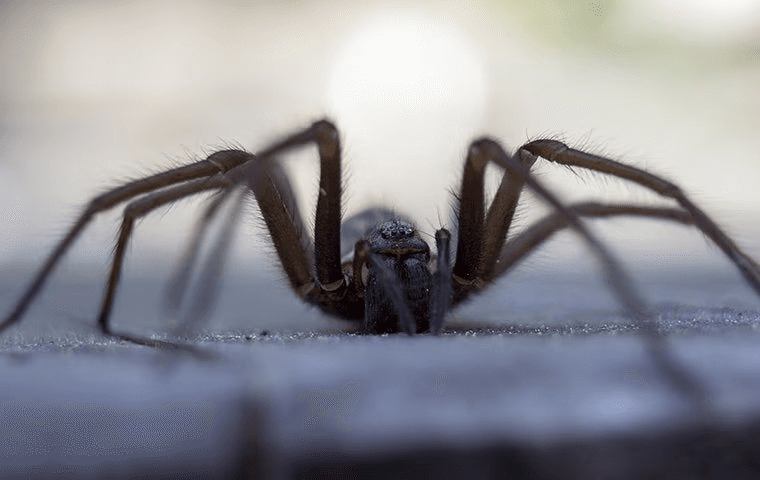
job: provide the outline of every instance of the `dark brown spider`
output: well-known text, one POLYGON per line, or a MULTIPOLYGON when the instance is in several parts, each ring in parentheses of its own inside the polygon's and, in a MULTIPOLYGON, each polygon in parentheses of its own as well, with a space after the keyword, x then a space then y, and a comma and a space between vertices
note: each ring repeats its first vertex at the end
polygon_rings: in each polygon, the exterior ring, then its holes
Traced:
MULTIPOLYGON (((676 185, 632 166, 570 148, 559 141, 545 139, 528 142, 510 156, 491 138, 476 139, 469 148, 458 198, 458 237, 454 264, 450 264, 450 233, 443 228, 435 232, 436 256, 408 220, 392 217, 379 224, 355 244, 353 259, 341 262, 341 153, 338 131, 332 123, 324 119, 256 154, 240 150, 224 150, 212 154, 204 160, 125 184, 94 198, 62 241, 58 245, 8 317, 0 325, 1 331, 19 320, 60 259, 94 215, 128 200, 97 322, 102 333, 144 345, 173 347, 177 345, 111 331, 109 315, 120 275, 123 258, 135 221, 157 207, 203 191, 216 190, 222 193, 209 204, 169 296, 181 297, 202 233, 222 202, 234 192, 253 192, 290 285, 300 298, 335 316, 363 322, 364 330, 370 333, 440 333, 447 310, 485 288, 556 231, 569 226, 580 233, 603 265, 609 282, 627 310, 649 336, 657 337, 647 307, 632 287, 623 270, 604 246, 588 231, 578 217, 632 215, 667 219, 696 226, 725 252, 756 291, 760 294, 760 268, 700 209, 691 202, 676 185), (597 171, 630 180, 678 202, 680 208, 591 203, 564 206, 528 172, 538 157, 557 163, 597 171), (277 159, 283 153, 311 143, 317 144, 320 160, 320 179, 313 241, 306 230, 289 181, 277 159), (505 242, 523 186, 530 188, 552 205, 555 213, 505 242), (486 211, 484 195, 484 170, 490 161, 504 168, 501 184, 486 211)), ((227 226, 232 227, 244 195, 239 193, 227 226)), ((224 233, 218 251, 223 251, 230 235, 224 233)), ((215 253, 212 262, 221 263, 215 253)))

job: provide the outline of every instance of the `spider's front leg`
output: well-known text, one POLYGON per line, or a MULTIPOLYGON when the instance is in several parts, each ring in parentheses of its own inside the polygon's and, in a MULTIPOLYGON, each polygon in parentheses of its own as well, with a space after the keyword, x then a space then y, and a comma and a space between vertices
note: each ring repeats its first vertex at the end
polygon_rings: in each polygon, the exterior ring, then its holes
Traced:
POLYGON ((537 158, 531 151, 520 149, 514 157, 506 153, 499 143, 489 138, 482 138, 471 143, 466 162, 460 204, 460 233, 454 275, 454 303, 463 300, 471 293, 480 290, 493 279, 505 236, 498 236, 502 231, 506 232, 511 222, 520 191, 525 185, 535 192, 555 210, 571 228, 580 234, 603 268, 609 284, 629 314, 638 324, 642 331, 653 337, 657 337, 651 313, 646 304, 636 290, 622 266, 603 243, 589 230, 574 211, 563 203, 530 174, 530 168, 537 158), (502 183, 492 204, 484 228, 482 219, 483 177, 485 166, 490 160, 504 169, 502 183), (463 252, 463 260, 458 256, 463 252), (463 236, 462 223, 465 228, 463 236))
MULTIPOLYGON (((484 179, 485 169, 491 158, 487 150, 482 148, 477 148, 474 141, 466 159, 459 197, 458 214, 458 237, 456 255, 453 270, 453 304, 463 301, 470 293, 481 289, 494 278, 494 268, 507 236, 524 183, 520 177, 508 171, 504 172, 500 185, 486 213, 484 194, 484 179)), ((523 166, 528 170, 536 159, 526 157, 521 160, 523 166)))
POLYGON ((259 161, 247 164, 245 174, 249 188, 253 191, 278 256, 292 288, 303 299, 318 306, 325 311, 344 318, 360 318, 363 311, 363 298, 343 271, 340 255, 341 201, 341 157, 339 135, 335 126, 327 120, 320 120, 310 127, 289 137, 257 154, 259 161), (282 152, 312 143, 317 144, 320 161, 320 178, 315 220, 313 246, 304 226, 304 222, 298 210, 293 190, 287 177, 275 157, 282 152))
MULTIPOLYGON (((430 309, 431 290, 444 292, 446 282, 436 282, 433 287, 427 265, 430 250, 422 240, 408 244, 403 242, 413 241, 401 235, 397 242, 383 246, 370 241, 371 247, 362 241, 356 245, 354 262, 343 269, 340 256, 341 202, 341 157, 338 131, 332 123, 322 119, 309 128, 285 139, 277 145, 258 154, 260 161, 246 165, 248 184, 256 197, 276 250, 293 289, 305 300, 320 307, 325 312, 347 319, 364 321, 365 330, 374 333, 399 330, 411 333, 428 330, 431 325, 441 325, 444 309, 430 309), (314 142, 318 148, 320 160, 320 176, 312 253, 289 182, 278 164, 270 159, 280 151, 314 142), (393 257, 405 266, 398 270, 396 263, 388 263, 393 257), (366 283, 362 277, 365 268, 371 271, 366 283), (310 268, 312 256, 315 276, 310 268)), ((388 240, 395 235, 385 231, 388 240)))
MULTIPOLYGON (((499 190, 528 187, 550 204, 565 223, 579 233, 602 266, 610 287, 623 305, 626 313, 635 323, 647 340, 650 353, 663 376, 701 413, 709 412, 711 407, 706 391, 698 381, 672 357, 666 348, 663 337, 658 333, 654 319, 646 303, 636 290, 624 269, 612 254, 584 224, 573 209, 566 206, 530 174, 529 169, 537 158, 528 150, 520 149, 514 157, 506 153, 496 141, 486 138, 474 141, 470 148, 466 164, 460 203, 460 224, 465 223, 465 232, 475 232, 476 238, 462 238, 461 226, 457 252, 463 252, 465 256, 461 264, 458 256, 453 277, 454 283, 454 301, 463 299, 470 293, 483 287, 482 280, 493 275, 495 263, 483 264, 485 256, 472 241, 477 240, 486 248, 482 227, 467 224, 483 218, 482 207, 479 212, 477 202, 467 197, 482 199, 483 169, 489 160, 504 168, 504 179, 499 190), (505 181, 516 186, 504 185, 505 181), (461 278, 462 273, 470 276, 461 278)), ((502 206, 489 208, 489 213, 497 207, 508 214, 502 221, 504 232, 508 229, 520 190, 503 197, 507 199, 502 206)), ((491 238, 493 244, 503 245, 505 238, 491 238)), ((499 229, 493 229, 488 232, 493 235, 499 229)))
POLYGON ((325 311, 343 318, 364 321, 365 330, 372 333, 403 331, 410 334, 429 330, 433 333, 440 331, 450 294, 450 277, 448 259, 448 231, 440 230, 436 235, 439 256, 437 272, 431 276, 428 269, 429 247, 415 233, 410 224, 407 229, 392 221, 375 231, 377 239, 356 244, 354 260, 345 273, 340 261, 341 195, 341 160, 338 131, 332 123, 322 120, 307 129, 284 140, 276 146, 257 155, 262 161, 248 165, 248 183, 255 195, 283 266, 294 290, 304 299, 325 311), (320 159, 319 193, 316 210, 313 254, 316 278, 312 277, 309 267, 310 250, 308 241, 303 234, 303 222, 295 209, 295 201, 287 178, 273 161, 266 160, 279 151, 312 142, 317 143, 320 159), (366 285, 362 277, 365 267, 370 270, 366 285), (380 241, 383 236, 386 243, 380 241))

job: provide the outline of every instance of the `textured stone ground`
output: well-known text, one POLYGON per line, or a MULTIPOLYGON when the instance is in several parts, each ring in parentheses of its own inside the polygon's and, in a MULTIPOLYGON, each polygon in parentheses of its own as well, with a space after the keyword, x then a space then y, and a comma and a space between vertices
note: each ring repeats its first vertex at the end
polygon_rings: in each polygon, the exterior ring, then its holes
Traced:
MULTIPOLYGON (((668 336, 670 355, 707 390, 710 412, 700 411, 657 368, 636 328, 620 316, 609 294, 582 296, 599 282, 592 277, 569 284, 545 278, 527 279, 504 292, 496 292, 457 312, 445 336, 358 336, 286 299, 280 300, 300 312, 306 329, 215 324, 191 341, 202 355, 161 352, 98 337, 80 311, 95 310, 97 295, 72 294, 92 287, 56 285, 30 313, 30 321, 0 338, 0 473, 3 478, 38 478, 56 474, 86 478, 156 478, 173 473, 178 478, 219 478, 251 475, 278 478, 381 478, 416 475, 482 478, 509 475, 519 478, 639 478, 649 475, 672 478, 748 478, 760 471, 758 446, 760 442, 760 312, 749 307, 754 297, 735 279, 726 279, 707 289, 692 277, 680 283, 648 281, 643 288, 655 306, 661 328, 668 336), (687 301, 696 299, 695 306, 662 301, 660 297, 687 301)), ((140 311, 140 284, 120 300, 140 311)), ((215 315, 230 318, 242 313, 223 306, 215 315)), ((121 318, 120 329, 137 331, 121 318)))

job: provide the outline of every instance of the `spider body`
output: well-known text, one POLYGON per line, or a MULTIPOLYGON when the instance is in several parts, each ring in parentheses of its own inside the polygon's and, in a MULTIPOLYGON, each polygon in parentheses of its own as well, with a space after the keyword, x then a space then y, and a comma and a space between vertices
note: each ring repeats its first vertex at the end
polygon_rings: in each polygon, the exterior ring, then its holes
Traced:
POLYGON ((173 343, 113 332, 108 320, 120 277, 123 260, 136 221, 156 208, 205 191, 218 191, 202 214, 167 292, 168 303, 175 309, 183 302, 189 277, 196 264, 200 243, 224 203, 232 205, 202 273, 199 291, 192 298, 190 325, 208 312, 241 206, 248 192, 254 196, 290 286, 301 299, 339 317, 364 322, 364 330, 370 333, 440 333, 447 310, 487 287, 558 230, 570 227, 579 233, 603 267, 609 283, 628 314, 639 322, 644 332, 656 337, 656 329, 645 302, 639 297, 622 268, 600 240, 589 231, 581 219, 629 215, 673 221, 696 226, 732 260, 751 286, 760 294, 760 267, 674 184, 652 174, 608 158, 573 149, 555 140, 531 140, 510 155, 492 138, 477 139, 468 149, 457 199, 457 242, 450 246, 451 236, 444 227, 435 232, 435 255, 410 222, 394 215, 381 221, 364 221, 361 228, 347 224, 342 232, 341 148, 337 128, 329 121, 323 119, 254 154, 241 150, 220 150, 204 160, 124 184, 94 198, 50 256, 9 315, 0 324, 0 332, 20 319, 63 255, 96 214, 127 202, 98 318, 102 333, 147 346, 176 347, 173 343), (616 176, 643 186, 677 202, 677 208, 605 203, 563 204, 529 173, 539 157, 551 162, 616 176), (314 143, 320 158, 320 176, 313 236, 309 232, 297 206, 293 188, 278 159, 284 153, 314 143), (553 207, 554 213, 514 236, 508 231, 523 188, 531 189, 553 207), (503 169, 501 184, 490 202, 484 196, 484 170, 490 161, 503 169), (351 258, 341 254, 341 238, 350 228, 359 233, 351 258), (453 261, 450 250, 457 251, 453 261))
POLYGON ((318 307, 326 313, 348 320, 362 322, 362 332, 372 334, 395 333, 408 330, 414 333, 430 332, 431 315, 435 301, 434 295, 440 291, 440 286, 434 286, 434 268, 429 245, 423 240, 412 222, 395 215, 389 209, 375 208, 361 213, 349 219, 342 225, 342 229, 354 230, 352 235, 346 235, 342 242, 350 242, 353 248, 351 253, 343 256, 344 260, 342 266, 343 278, 338 284, 338 290, 325 295, 324 288, 314 288, 304 297, 305 301, 318 307), (391 218, 371 223, 385 216, 391 218))
POLYGON ((369 265, 365 281, 363 272, 353 272, 362 276, 362 283, 366 283, 365 294, 364 330, 374 333, 396 333, 400 322, 398 307, 388 285, 395 280, 403 294, 403 300, 415 322, 415 333, 429 332, 433 284, 433 276, 429 267, 431 258, 429 245, 419 236, 412 224, 400 219, 393 219, 378 225, 369 235, 367 239, 369 250, 376 260, 384 265, 382 269, 369 265))

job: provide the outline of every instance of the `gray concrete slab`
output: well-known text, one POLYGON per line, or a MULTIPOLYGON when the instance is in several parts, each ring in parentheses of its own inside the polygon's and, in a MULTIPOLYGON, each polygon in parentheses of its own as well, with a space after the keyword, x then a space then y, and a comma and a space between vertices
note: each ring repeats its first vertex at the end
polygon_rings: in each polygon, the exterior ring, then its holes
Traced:
MULTIPOLYGON (((737 279, 715 282, 703 297, 717 306, 693 305, 661 301, 657 294, 687 299, 705 286, 692 276, 677 284, 661 277, 642 283, 653 302, 673 356, 708 391, 714 416, 701 419, 656 367, 645 344, 606 293, 584 296, 602 284, 592 275, 563 283, 559 278, 525 277, 455 313, 443 337, 358 336, 308 310, 300 310, 305 328, 214 323, 190 342, 209 355, 198 357, 125 344, 100 337, 79 312, 97 308, 90 295, 70 295, 56 290, 85 291, 85 286, 59 285, 43 296, 27 322, 0 337, 0 477, 153 478, 387 478, 405 476, 476 478, 512 476, 516 478, 751 478, 760 471, 757 461, 760 442, 760 312, 743 306, 755 300, 737 279), (67 298, 76 305, 45 313, 53 298, 67 298)), ((146 280, 125 290, 120 303, 142 312, 150 292, 161 291, 146 280)), ((279 300, 299 311, 299 303, 271 296, 267 307, 247 312, 251 318, 276 310, 279 300)), ((224 304, 214 317, 234 318, 242 307, 224 304)), ((145 330, 139 321, 130 326, 121 316, 119 328, 137 333, 145 330)), ((258 293, 263 285, 235 285, 258 293)))

